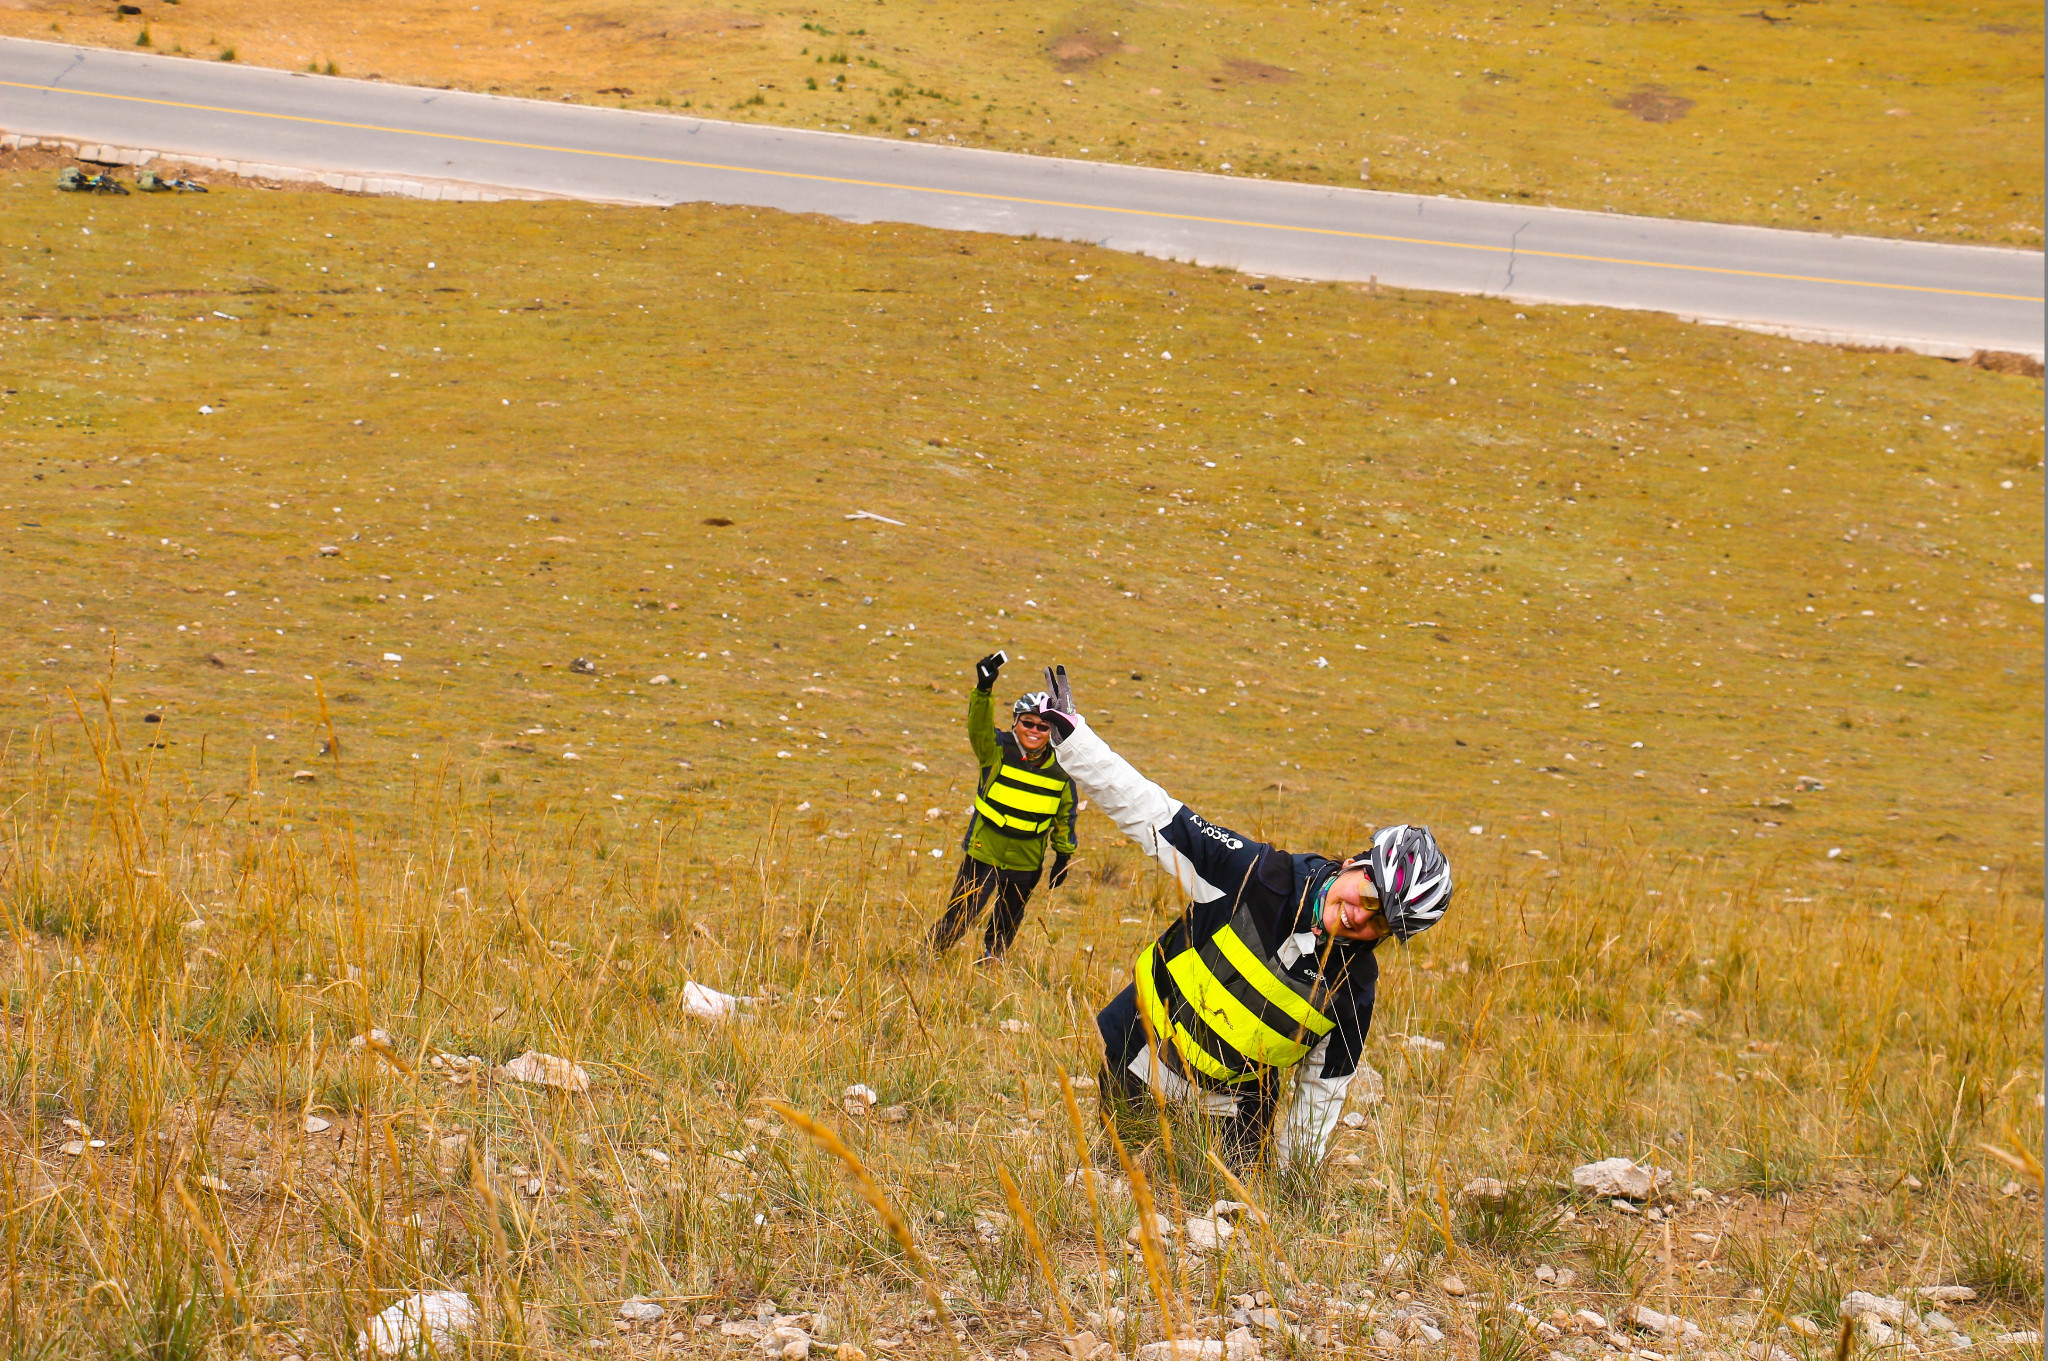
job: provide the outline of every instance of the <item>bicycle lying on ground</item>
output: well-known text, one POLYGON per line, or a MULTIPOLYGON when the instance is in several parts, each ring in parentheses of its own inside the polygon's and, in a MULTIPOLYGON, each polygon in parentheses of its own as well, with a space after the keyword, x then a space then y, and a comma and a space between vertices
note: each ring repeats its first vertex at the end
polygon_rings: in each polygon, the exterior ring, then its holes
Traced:
POLYGON ((130 192, 128 188, 110 175, 102 172, 86 172, 74 166, 67 166, 59 174, 58 189, 69 192, 88 192, 126 195, 130 192))
POLYGON ((182 177, 161 178, 154 171, 146 169, 139 172, 137 178, 137 188, 145 192, 208 192, 205 184, 182 177))

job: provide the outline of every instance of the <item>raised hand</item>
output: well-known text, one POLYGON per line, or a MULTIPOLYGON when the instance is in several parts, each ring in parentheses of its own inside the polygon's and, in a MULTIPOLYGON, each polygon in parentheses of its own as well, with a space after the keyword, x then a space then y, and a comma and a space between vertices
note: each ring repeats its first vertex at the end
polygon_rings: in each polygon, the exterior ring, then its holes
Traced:
POLYGON ((1001 650, 985 656, 976 663, 977 688, 985 692, 992 690, 1002 668, 1007 660, 1007 654, 1001 650))
POLYGON ((1045 697, 1039 705, 1039 712, 1053 728, 1058 738, 1062 740, 1072 735, 1080 718, 1073 701, 1065 665, 1045 668, 1047 688, 1045 697))

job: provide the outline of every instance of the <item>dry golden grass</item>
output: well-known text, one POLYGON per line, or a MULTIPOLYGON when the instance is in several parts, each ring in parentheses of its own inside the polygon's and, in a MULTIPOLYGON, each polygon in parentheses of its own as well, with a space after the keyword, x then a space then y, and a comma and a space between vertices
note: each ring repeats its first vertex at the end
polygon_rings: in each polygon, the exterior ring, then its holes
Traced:
MULTIPOLYGON (((429 1285, 466 1289, 486 1310, 485 1351, 552 1355, 610 1332, 621 1297, 664 1297, 684 1337, 615 1344, 725 1355, 744 1346, 687 1320, 748 1314, 764 1293, 867 1349, 944 1355, 910 1262, 831 1159, 775 1119, 771 1098, 834 1126, 903 1215, 974 1355, 1050 1351, 1061 1327, 996 1175, 1013 1174, 1077 1316, 1124 1308, 1123 1350, 1164 1327, 1150 1282, 1122 1249, 1130 1202, 1108 1199, 1104 1274, 1057 1076, 1093 1072, 1090 1017, 1177 902, 1092 819, 1075 881, 1035 907, 1016 959, 991 975, 910 948, 950 873, 968 760, 957 726, 967 659, 1000 642, 1028 669, 1059 654, 1110 738, 1205 813, 1293 846, 1344 848, 1395 816, 1447 831, 1463 887, 1454 918, 1389 961, 1370 1053, 1387 1086, 1322 1182, 1253 1181, 1274 1222, 1222 1263, 1165 1262, 1178 1327, 1203 1330, 1231 1292, 1344 1298, 1327 1349, 1357 1354, 1400 1302, 1436 1309, 1457 1354, 1506 1361, 1527 1343, 1508 1309, 1670 1303, 1731 1359, 1752 1338, 1819 1355, 1781 1316, 1830 1321, 1839 1291, 1969 1279, 1985 1297, 1955 1316, 1985 1340, 2039 1312, 2038 1206, 1979 1145, 2038 1146, 2040 993, 2039 382, 1908 356, 1846 354, 1645 317, 1286 286, 1081 250, 715 211, 428 205, 227 190, 203 199, 84 200, 0 175, 20 253, 4 284, 5 438, 0 899, 15 949, 6 975, 8 1350, 20 1354, 341 1355, 371 1310, 429 1285), (1566 1197, 1555 1184, 1579 1160, 1649 1156, 1680 1174, 1671 1230, 1566 1197), (587 1096, 451 1078, 437 1052, 502 1061, 532 1047, 585 1065, 587 1096), (686 980, 765 999, 732 1025, 682 1015, 686 980), (1456 1191, 1475 1175, 1528 1181, 1507 1215, 1461 1209, 1456 1191), (847 1118, 835 1101, 855 1081, 907 1108, 902 1124, 847 1118), (1435 1290, 1450 1269, 1488 1299, 1473 1312, 1435 1290), (1538 1286, 1540 1262, 1576 1271, 1571 1290, 1538 1286), (379 1027, 397 1063, 348 1042, 379 1027)), ((1223 1187, 1189 1132, 1130 1150, 1166 1214, 1206 1205, 1223 1187)))
POLYGON ((375 7, 273 6, 246 0, 144 0, 142 16, 123 19, 97 0, 22 0, 0 10, 0 33, 132 47, 146 31, 153 50, 437 86, 452 86, 1080 157, 1355 185, 1367 160, 1373 187, 1820 230, 2041 246, 2041 21, 2036 3, 1676 6, 1639 1, 1593 8, 1514 3, 1481 10, 1344 4, 1162 3, 886 4, 825 0, 795 10, 635 1, 593 6, 582 0, 539 0, 513 8, 432 1, 375 7))

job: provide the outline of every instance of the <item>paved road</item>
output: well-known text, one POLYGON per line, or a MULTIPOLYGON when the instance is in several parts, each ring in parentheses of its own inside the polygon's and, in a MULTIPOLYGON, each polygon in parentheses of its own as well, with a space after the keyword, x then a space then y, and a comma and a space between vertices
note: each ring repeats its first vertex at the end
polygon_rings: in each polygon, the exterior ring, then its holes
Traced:
POLYGON ((302 75, 189 59, 0 38, 0 131, 330 171, 457 182, 598 200, 656 203, 707 201, 955 229, 1092 241, 1111 248, 1291 277, 1350 280, 1544 302, 1650 309, 1831 339, 1902 345, 1952 355, 1982 348, 2043 354, 2043 257, 2036 252, 1853 238, 1295 184, 1074 161, 302 75))

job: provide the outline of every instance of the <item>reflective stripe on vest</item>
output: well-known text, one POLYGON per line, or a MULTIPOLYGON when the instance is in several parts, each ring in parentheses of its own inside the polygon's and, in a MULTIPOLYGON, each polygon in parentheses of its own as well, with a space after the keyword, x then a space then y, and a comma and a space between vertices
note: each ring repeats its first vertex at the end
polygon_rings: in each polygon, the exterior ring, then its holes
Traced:
POLYGON ((1001 763, 985 788, 977 794, 974 803, 976 811, 996 830, 1015 837, 1026 838, 1040 836, 1052 827, 1069 781, 1062 775, 1046 775, 1005 762, 1001 763))
POLYGON ((1323 983, 1298 984, 1258 948, 1259 936, 1246 910, 1242 908, 1208 941, 1164 959, 1164 981, 1155 972, 1163 960, 1156 941, 1139 954, 1136 965, 1138 1001, 1154 1033, 1171 1040, 1176 1056, 1188 1067, 1213 1082, 1231 1086, 1256 1079, 1265 1068, 1285 1068, 1301 1061, 1336 1023, 1310 1000, 1327 1000, 1323 983))

